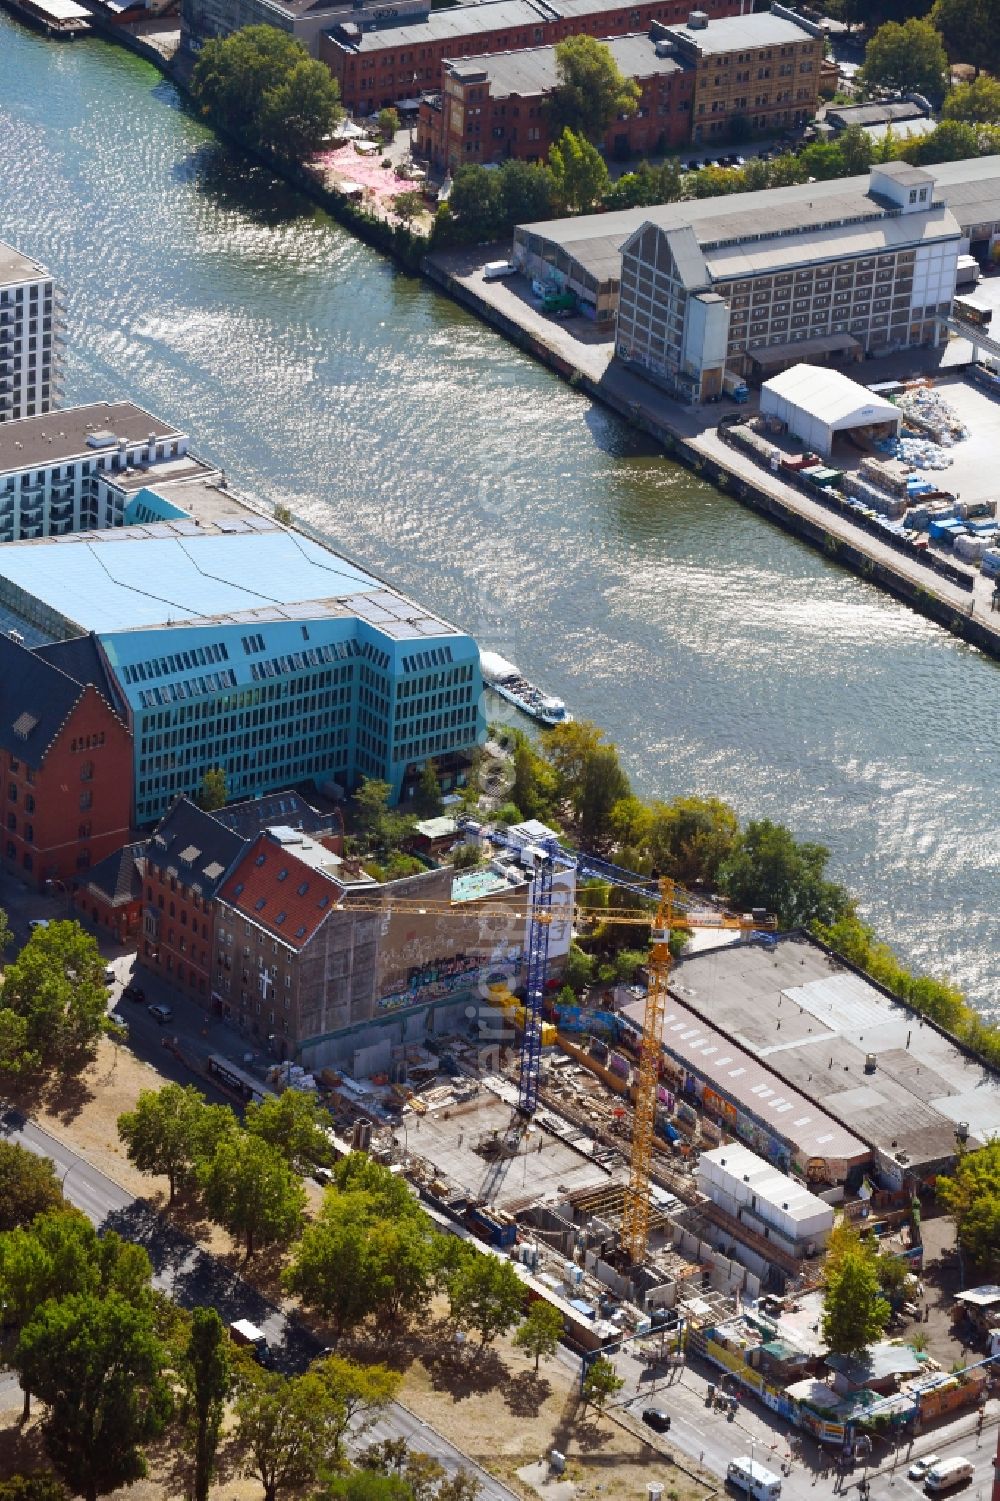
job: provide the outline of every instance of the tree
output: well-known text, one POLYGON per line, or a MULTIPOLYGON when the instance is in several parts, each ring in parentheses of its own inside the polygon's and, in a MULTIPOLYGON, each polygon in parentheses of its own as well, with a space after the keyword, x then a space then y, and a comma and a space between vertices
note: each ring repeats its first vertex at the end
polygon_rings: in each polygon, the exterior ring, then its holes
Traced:
POLYGON ((149 1313, 136 1308, 115 1292, 100 1298, 84 1293, 45 1303, 20 1334, 13 1361, 23 1385, 37 1394, 47 1407, 42 1429, 52 1465, 74 1492, 79 1491, 88 1501, 146 1476, 147 1469, 141 1446, 160 1435, 173 1408, 170 1389, 163 1375, 166 1354, 153 1331, 149 1313))
POLYGON ((519 223, 532 222, 548 218, 552 211, 552 183, 548 169, 543 165, 512 158, 501 166, 500 171, 493 175, 498 178, 497 191, 499 215, 503 225, 510 228, 519 223))
POLYGON ((845 175, 861 175, 869 170, 873 159, 873 144, 870 136, 859 125, 851 125, 838 136, 837 143, 842 158, 845 175))
POLYGON ((605 741, 604 731, 589 720, 575 720, 559 723, 546 736, 545 753, 556 774, 556 796, 562 800, 571 800, 582 780, 588 760, 605 741))
POLYGON ((0 1501, 72 1501, 63 1485, 51 1472, 43 1473, 36 1472, 28 1476, 22 1475, 15 1476, 0 1482, 0 1501))
POLYGON ((686 884, 699 883, 714 884, 720 867, 733 853, 739 839, 739 823, 734 810, 721 800, 713 797, 681 796, 666 804, 653 804, 649 848, 654 870, 686 884))
POLYGON ((938 1199, 955 1219, 959 1242, 964 1252, 985 1271, 995 1272, 1000 1266, 1000 1141, 993 1141, 978 1150, 961 1155, 952 1176, 937 1178, 936 1191, 938 1199))
POLYGON ((911 17, 900 23, 889 21, 878 29, 867 44, 864 64, 859 74, 859 80, 866 92, 881 89, 897 92, 918 91, 938 100, 944 93, 948 71, 947 56, 939 33, 929 20, 911 17))
POLYGON ((255 1372, 238 1396, 236 1403, 237 1436, 240 1446, 248 1452, 247 1474, 259 1479, 264 1488, 264 1501, 276 1501, 280 1490, 297 1488, 313 1481, 327 1454, 324 1442, 324 1428, 328 1413, 328 1405, 318 1378, 311 1374, 289 1379, 273 1373, 255 1372))
POLYGON ((244 1115, 244 1130, 273 1146, 296 1172, 303 1175, 314 1166, 332 1162, 333 1152, 329 1134, 330 1126, 329 1114, 319 1105, 315 1095, 289 1087, 278 1097, 247 1105, 244 1115))
POLYGON ((501 174, 489 172, 480 164, 462 164, 455 170, 449 204, 451 212, 457 220, 462 239, 468 243, 480 243, 492 240, 500 233, 503 222, 498 183, 493 180, 501 174))
POLYGON ((435 764, 432 759, 425 762, 422 768, 415 796, 416 810, 422 818, 432 818, 440 815, 443 810, 440 784, 435 764))
POLYGON ((525 1300, 525 1287, 510 1263, 470 1249, 449 1278, 447 1288, 452 1319, 461 1327, 479 1332, 482 1347, 514 1326, 520 1318, 525 1300))
POLYGON ((905 158, 918 165, 966 159, 980 154, 979 132, 973 124, 957 120, 945 120, 927 135, 905 144, 905 158))
POLYGON ((41 1157, 15 1143, 0 1141, 0 1233, 30 1225, 38 1215, 57 1208, 63 1204, 63 1194, 52 1163, 48 1158, 41 1157))
POLYGON ((413 818, 390 808, 392 789, 388 783, 373 779, 363 779, 353 798, 354 819, 359 832, 374 849, 387 852, 412 832, 413 818))
POLYGON ((141 1090, 134 1110, 120 1115, 117 1123, 119 1135, 126 1147, 129 1160, 142 1172, 166 1176, 169 1184, 169 1202, 173 1203, 178 1185, 201 1157, 211 1156, 221 1136, 236 1128, 235 1116, 228 1106, 208 1106, 197 1087, 171 1083, 157 1090, 141 1090))
POLYGON ((63 1068, 77 1065, 90 1054, 102 1033, 107 1009, 107 990, 104 982, 105 964, 94 938, 75 921, 54 921, 44 928, 35 928, 21 952, 4 970, 1 1000, 3 1008, 24 1021, 24 1046, 33 1063, 63 1068))
POLYGON ((768 820, 758 820, 748 824, 734 852, 719 870, 719 880, 736 908, 742 911, 758 905, 777 915, 782 927, 793 927, 817 920, 824 923, 833 922, 852 911, 850 899, 842 886, 824 878, 829 852, 824 846, 809 842, 798 843, 787 829, 768 820))
POLYGON ((987 124, 1000 122, 1000 81, 983 73, 971 83, 957 85, 951 88, 945 99, 942 111, 943 119, 962 121, 973 124, 981 123, 987 124))
POLYGON ((284 1278, 286 1287, 333 1324, 338 1336, 374 1315, 390 1326, 421 1311, 427 1305, 434 1271, 438 1234, 403 1182, 362 1153, 351 1153, 335 1166, 335 1186, 328 1191, 319 1215, 306 1228, 284 1278))
POLYGON ((310 57, 304 45, 290 35, 266 25, 248 26, 222 39, 212 38, 201 48, 192 75, 191 94, 202 113, 254 143, 289 159, 298 159, 318 149, 341 116, 338 87, 328 69, 310 57))
POLYGON ((563 1334, 563 1317, 559 1310, 543 1299, 536 1299, 531 1305, 526 1316, 514 1336, 514 1345, 534 1356, 536 1373, 539 1368, 540 1358, 553 1355, 563 1334))
POLYGON ((202 777, 196 803, 206 812, 218 811, 226 806, 228 795, 226 771, 220 767, 206 769, 202 777))
POLYGON ((393 213, 405 224, 410 224, 424 209, 424 195, 418 190, 407 190, 396 195, 393 201, 393 213))
POLYGON ((246 1261, 259 1246, 288 1243, 300 1228, 305 1201, 302 1184, 277 1149, 257 1136, 245 1133, 230 1133, 219 1142, 211 1159, 198 1165, 198 1178, 208 1216, 227 1229, 234 1238, 244 1238, 246 1261))
POLYGON ((630 795, 630 784, 627 776, 620 764, 616 748, 611 744, 598 747, 586 762, 582 779, 574 801, 582 842, 589 847, 605 847, 609 842, 613 827, 613 813, 619 802, 630 795))
POLYGON ((398 111, 392 107, 385 107, 378 112, 377 123, 379 134, 384 141, 391 141, 401 128, 401 120, 398 111))
POLYGON ((931 21, 940 33, 950 58, 955 62, 963 62, 992 73, 1000 72, 1000 6, 996 0, 935 0, 931 13, 931 21))
POLYGON ((636 114, 640 98, 640 89, 634 81, 623 77, 608 46, 590 35, 576 35, 557 43, 555 49, 557 82, 549 97, 548 108, 553 137, 567 129, 595 144, 601 142, 615 120, 636 114))
POLYGON ((571 942, 564 970, 564 977, 568 986, 577 994, 582 993, 593 981, 595 964, 593 956, 585 952, 575 941, 571 942))
POLYGON ((860 1354, 883 1334, 891 1313, 889 1303, 882 1297, 874 1255, 864 1246, 845 1248, 832 1269, 827 1270, 822 1323, 822 1337, 832 1352, 849 1355, 860 1354))
POLYGON ((194 1501, 206 1501, 214 1471, 226 1400, 232 1389, 234 1379, 228 1333, 217 1311, 209 1307, 196 1307, 192 1312, 191 1330, 186 1349, 183 1370, 185 1415, 194 1453, 194 1501))
POLYGON ((337 1462, 343 1458, 343 1443, 349 1428, 356 1440, 372 1425, 395 1398, 401 1382, 401 1375, 381 1364, 364 1366, 331 1354, 313 1365, 312 1370, 322 1385, 327 1406, 328 1418, 326 1425, 331 1457, 337 1462))
POLYGON ((588 212, 601 200, 607 190, 609 179, 606 164, 594 146, 583 137, 570 130, 565 130, 549 151, 549 168, 552 178, 554 203, 565 213, 571 214, 588 212))
POLYGON ((602 1413, 606 1402, 620 1391, 624 1385, 624 1380, 617 1375, 613 1363, 605 1357, 599 1357, 590 1365, 583 1382, 584 1405, 593 1404, 602 1413))
POLYGON ((381 1473, 371 1467, 364 1467, 343 1475, 334 1477, 323 1489, 316 1501, 414 1501, 414 1493, 411 1487, 401 1475, 393 1473, 381 1473))

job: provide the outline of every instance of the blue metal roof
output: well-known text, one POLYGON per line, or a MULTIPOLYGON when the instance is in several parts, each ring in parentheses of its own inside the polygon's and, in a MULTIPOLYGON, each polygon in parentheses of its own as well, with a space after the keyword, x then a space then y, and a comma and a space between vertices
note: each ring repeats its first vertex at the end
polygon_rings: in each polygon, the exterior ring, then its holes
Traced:
POLYGON ((44 543, 8 544, 0 556, 0 574, 85 632, 108 633, 214 616, 239 615, 245 612, 384 591, 385 586, 366 572, 299 534, 274 529, 259 533, 149 536, 148 529, 123 528, 105 532, 81 534, 44 543))

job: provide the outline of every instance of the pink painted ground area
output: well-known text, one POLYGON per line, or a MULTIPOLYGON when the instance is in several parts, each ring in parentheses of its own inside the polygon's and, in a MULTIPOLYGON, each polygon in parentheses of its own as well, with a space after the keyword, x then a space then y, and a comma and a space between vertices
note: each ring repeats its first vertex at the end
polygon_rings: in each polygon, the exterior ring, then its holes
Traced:
POLYGON ((412 190, 415 185, 406 179, 398 176, 393 169, 381 167, 381 156, 364 157, 358 154, 352 144, 334 150, 320 153, 313 160, 326 171, 335 173, 342 179, 362 186, 381 202, 392 200, 401 193, 412 190))

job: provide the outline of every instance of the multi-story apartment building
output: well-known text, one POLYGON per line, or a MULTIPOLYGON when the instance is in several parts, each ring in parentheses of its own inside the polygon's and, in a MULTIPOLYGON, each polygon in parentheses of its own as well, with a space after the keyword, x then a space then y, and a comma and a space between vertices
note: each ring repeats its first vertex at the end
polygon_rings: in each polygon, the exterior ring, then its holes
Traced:
POLYGON ((196 796, 207 769, 223 768, 231 800, 311 781, 330 790, 353 788, 363 776, 389 781, 395 797, 408 795, 431 759, 446 787, 463 776, 471 752, 485 733, 479 653, 474 640, 320 544, 236 503, 213 485, 177 485, 188 510, 147 488, 134 495, 129 508, 155 519, 89 535, 13 543, 0 550, 0 607, 51 641, 87 638, 114 688, 134 737, 133 817, 140 826, 157 822, 178 795, 196 796))
POLYGON ((320 36, 335 26, 348 22, 367 27, 384 22, 394 22, 410 14, 427 14, 427 0, 402 0, 390 7, 364 0, 333 0, 327 4, 310 0, 181 0, 181 50, 193 57, 207 39, 227 36, 249 25, 269 25, 290 34, 303 43, 313 55, 317 54, 320 36))
POLYGON ((122 714, 85 672, 75 674, 70 659, 32 650, 5 632, 0 634, 0 773, 3 789, 3 827, 0 836, 3 865, 29 884, 69 891, 69 883, 129 841, 132 753, 131 735, 122 714))
POLYGON ((815 113, 818 103, 823 44, 820 29, 780 5, 772 5, 770 12, 713 18, 704 10, 692 11, 685 25, 667 25, 656 30, 674 45, 676 58, 694 71, 690 136, 696 144, 731 136, 735 120, 754 132, 773 131, 801 125, 815 113))
POLYGON ((143 886, 142 963, 207 1008, 211 987, 215 924, 215 897, 226 877, 246 849, 246 841, 184 797, 177 800, 146 845, 138 863, 143 886))
MULTIPOLYGON (((558 81, 554 46, 444 62, 442 92, 421 101, 418 132, 419 152, 438 167, 452 170, 466 162, 492 163, 513 157, 534 161, 546 159, 552 140, 547 101, 558 81)), ((641 91, 636 113, 613 121, 602 144, 607 155, 618 158, 661 151, 689 140, 694 72, 677 61, 671 45, 646 34, 610 38, 606 43, 622 76, 635 80, 641 91)))
POLYGON ((721 392, 725 370, 753 377, 798 361, 820 358, 851 359, 907 346, 936 343, 941 336, 937 319, 950 313, 962 230, 952 214, 935 196, 932 176, 902 163, 872 169, 869 190, 812 206, 799 202, 790 214, 775 207, 763 230, 756 214, 748 223, 745 210, 672 226, 651 223, 637 230, 623 247, 616 352, 619 358, 686 399, 701 401, 721 392))
POLYGON ((23 418, 0 427, 0 543, 122 526, 131 497, 145 485, 150 470, 157 469, 173 478, 214 472, 188 453, 187 435, 128 401, 96 403, 23 418))
MULTIPOLYGON (((421 92, 439 90, 442 82, 442 66, 446 59, 467 58, 552 45, 573 35, 586 34, 604 39, 646 30, 654 22, 685 21, 690 7, 686 0, 632 0, 624 6, 604 0, 489 0, 434 11, 425 6, 398 17, 395 10, 384 9, 371 19, 351 18, 319 36, 319 55, 337 79, 346 109, 360 114, 419 97, 421 92)), ((703 10, 713 18, 740 14, 751 9, 751 0, 709 0, 703 10)))
POLYGON ((0 242, 0 423, 49 412, 58 402, 58 350, 61 343, 57 299, 52 277, 42 266, 12 247, 0 242))

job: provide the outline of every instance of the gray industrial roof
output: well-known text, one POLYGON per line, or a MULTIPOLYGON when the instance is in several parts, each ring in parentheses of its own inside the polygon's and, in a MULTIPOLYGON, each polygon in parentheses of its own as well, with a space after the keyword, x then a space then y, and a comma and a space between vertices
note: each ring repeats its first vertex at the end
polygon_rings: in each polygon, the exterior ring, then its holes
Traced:
MULTIPOLYGON (((469 68, 489 78, 492 98, 540 95, 552 90, 558 81, 555 45, 445 61, 445 68, 469 68)), ((672 55, 658 56, 655 44, 645 32, 609 39, 605 43, 624 77, 639 79, 675 73, 682 70, 682 64, 672 55)))
POLYGON ((704 55, 758 48, 780 46, 812 39, 812 33, 801 25, 766 11, 738 16, 711 18, 706 27, 694 28, 687 25, 670 25, 667 29, 668 34, 678 38, 704 55))
POLYGON ((37 262, 10 245, 0 241, 0 286, 41 279, 49 276, 48 271, 37 262))
POLYGON ((398 45, 408 47, 519 28, 535 28, 544 23, 605 14, 620 15, 621 7, 608 0, 485 0, 478 4, 462 4, 432 11, 426 20, 418 22, 402 17, 395 26, 381 26, 376 30, 356 33, 349 23, 335 26, 330 33, 333 42, 355 53, 376 52, 398 45))
MULTIPOLYGON (((667 1000, 662 1029, 663 1044, 669 1053, 711 1081, 715 1090, 768 1124, 777 1134, 794 1145, 802 1157, 821 1157, 833 1161, 862 1162, 869 1156, 862 1141, 802 1092, 785 1087, 775 1072, 746 1049, 736 1045, 707 1021, 672 996, 667 1000)), ((638 1000, 623 1007, 624 1014, 641 1026, 646 1002, 638 1000)), ((717 949, 712 951, 705 957, 714 959, 717 949)))
POLYGON ((128 401, 96 403, 58 410, 39 416, 23 418, 0 425, 0 473, 41 466, 46 467, 72 459, 93 458, 114 451, 113 446, 89 447, 86 439, 100 432, 109 432, 131 444, 143 441, 154 435, 159 439, 183 436, 177 428, 128 401))
POLYGON ((849 105, 827 106, 824 118, 838 129, 845 129, 851 126, 865 127, 926 117, 926 111, 914 101, 894 101, 849 105))
MULTIPOLYGON (((600 282, 619 278, 622 244, 646 221, 667 230, 690 225, 702 247, 728 240, 761 244, 762 232, 776 239, 779 233, 789 233, 789 251, 800 237, 795 231, 815 231, 827 226, 838 226, 845 246, 852 250, 863 226, 845 227, 843 221, 872 216, 872 226, 894 222, 901 227, 911 223, 916 231, 921 215, 882 217, 879 206, 868 196, 869 175, 860 176, 586 216, 565 220, 541 221, 517 227, 519 240, 530 234, 549 241, 554 251, 561 250, 600 282)), ((928 172, 936 184, 935 198, 944 202, 960 227, 1000 217, 1000 155, 933 166, 928 172)))
POLYGON ((901 1003, 889 999, 871 983, 839 965, 820 946, 802 937, 781 940, 771 952, 742 944, 681 960, 674 970, 671 986, 697 1015, 707 1017, 789 1085, 816 1100, 845 1127, 893 1158, 903 1151, 912 1170, 954 1156, 956 1125, 967 1121, 971 1137, 981 1143, 1000 1133, 1000 1079, 901 1003), (874 1072, 866 1073, 867 1054, 874 1054, 874 1072))

